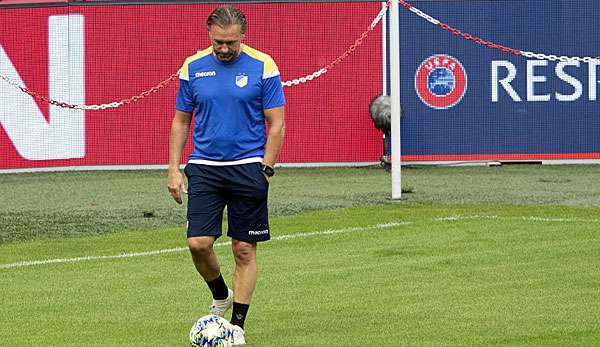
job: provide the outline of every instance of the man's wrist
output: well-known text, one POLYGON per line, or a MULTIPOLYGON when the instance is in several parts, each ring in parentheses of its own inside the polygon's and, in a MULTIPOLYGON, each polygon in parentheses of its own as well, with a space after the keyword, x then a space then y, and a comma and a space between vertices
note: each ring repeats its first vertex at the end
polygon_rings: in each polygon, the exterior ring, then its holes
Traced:
POLYGON ((274 176, 275 172, 274 168, 271 166, 266 164, 262 164, 261 166, 261 170, 266 176, 270 177, 274 176))
POLYGON ((167 170, 168 172, 169 173, 178 172, 180 171, 179 166, 179 165, 175 166, 169 166, 167 170))

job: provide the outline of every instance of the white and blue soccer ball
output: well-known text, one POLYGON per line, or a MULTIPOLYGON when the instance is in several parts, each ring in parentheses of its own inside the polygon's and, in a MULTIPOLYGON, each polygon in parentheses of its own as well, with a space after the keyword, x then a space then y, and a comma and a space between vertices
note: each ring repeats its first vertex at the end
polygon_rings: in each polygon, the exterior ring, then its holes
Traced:
POLYGON ((230 322, 223 318, 215 315, 208 315, 198 319, 192 328, 189 335, 191 347, 231 347, 233 344, 233 327, 230 322))

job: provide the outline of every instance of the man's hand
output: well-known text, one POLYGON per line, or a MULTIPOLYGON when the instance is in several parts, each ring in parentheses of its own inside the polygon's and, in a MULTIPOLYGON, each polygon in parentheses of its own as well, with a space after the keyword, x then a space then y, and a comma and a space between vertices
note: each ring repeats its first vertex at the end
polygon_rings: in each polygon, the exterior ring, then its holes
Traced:
POLYGON ((187 193, 184 182, 183 177, 179 169, 175 170, 169 170, 168 175, 168 188, 169 192, 173 198, 178 204, 182 204, 182 193, 187 193))

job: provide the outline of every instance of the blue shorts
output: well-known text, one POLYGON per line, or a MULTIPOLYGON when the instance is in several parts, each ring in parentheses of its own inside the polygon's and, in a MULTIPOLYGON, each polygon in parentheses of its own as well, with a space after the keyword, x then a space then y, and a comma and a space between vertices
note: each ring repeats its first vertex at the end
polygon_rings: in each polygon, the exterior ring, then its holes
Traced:
POLYGON ((247 164, 222 166, 214 166, 198 164, 187 164, 184 171, 188 179, 188 203, 187 216, 188 222, 187 237, 206 236, 220 237, 222 233, 223 208, 227 207, 228 227, 227 235, 233 239, 251 243, 270 240, 267 203, 269 183, 261 170, 261 163, 249 163, 247 164))

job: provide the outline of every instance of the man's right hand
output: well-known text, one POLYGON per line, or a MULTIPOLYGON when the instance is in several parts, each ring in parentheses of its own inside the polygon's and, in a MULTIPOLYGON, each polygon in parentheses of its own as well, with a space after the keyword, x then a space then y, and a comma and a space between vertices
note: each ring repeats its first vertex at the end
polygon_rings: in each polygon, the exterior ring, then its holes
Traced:
POLYGON ((182 204, 182 193, 187 193, 184 182, 183 177, 180 170, 176 169, 177 170, 168 170, 168 188, 169 192, 173 198, 178 204, 182 204))

